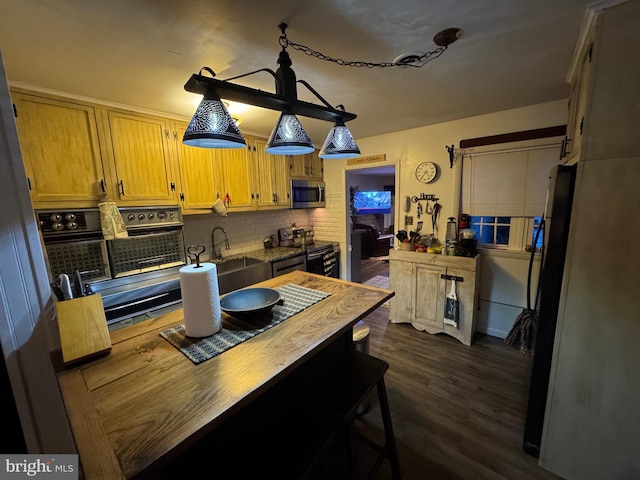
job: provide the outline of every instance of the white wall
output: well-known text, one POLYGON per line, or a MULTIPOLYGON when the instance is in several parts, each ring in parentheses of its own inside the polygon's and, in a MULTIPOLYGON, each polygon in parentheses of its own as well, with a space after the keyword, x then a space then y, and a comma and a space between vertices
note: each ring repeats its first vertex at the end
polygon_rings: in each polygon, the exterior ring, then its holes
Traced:
POLYGON ((59 348, 53 303, 40 239, 27 187, 27 181, 22 160, 4 68, 0 54, 0 177, 3 181, 0 197, 3 207, 0 212, 0 341, 25 440, 29 453, 53 452, 58 453, 74 453, 75 449, 51 357, 52 350, 59 348))
MULTIPOLYGON (((422 193, 436 195, 442 208, 436 232, 441 239, 444 235, 447 216, 458 216, 460 177, 460 162, 455 163, 451 169, 446 145, 459 145, 460 140, 567 124, 567 100, 551 102, 433 125, 357 140, 363 156, 386 154, 385 162, 367 165, 372 166, 396 165, 397 192, 396 211, 396 230, 403 228, 404 212, 400 211, 401 199, 405 196, 418 196, 422 193), (422 161, 432 161, 439 165, 440 171, 436 181, 426 185, 417 181, 414 174, 415 167, 422 161)), ((478 331, 501 337, 506 336, 516 317, 526 305, 526 279, 529 257, 525 252, 508 257, 493 256, 487 260, 481 274, 481 310, 479 314, 478 331)), ((347 232, 345 219, 347 203, 346 199, 345 176, 347 171, 352 169, 345 160, 331 160, 324 163, 324 170, 327 193, 332 199, 332 208, 341 208, 342 217, 339 221, 335 212, 331 213, 335 221, 334 238, 346 247, 347 232)), ((344 272, 348 261, 347 255, 343 255, 341 260, 344 272)), ((409 215, 416 217, 415 203, 409 215)), ((430 218, 423 216, 426 225, 430 225, 430 218)))

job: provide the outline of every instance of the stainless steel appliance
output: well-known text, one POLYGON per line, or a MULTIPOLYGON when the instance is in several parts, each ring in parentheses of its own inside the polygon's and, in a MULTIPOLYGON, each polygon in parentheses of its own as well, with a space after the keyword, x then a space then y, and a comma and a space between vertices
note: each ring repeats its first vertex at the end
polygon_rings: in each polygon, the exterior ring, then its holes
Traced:
POLYGON ((542 267, 539 280, 540 284, 537 332, 535 336, 535 351, 532 365, 528 405, 524 433, 523 447, 526 452, 535 457, 539 456, 542 437, 542 431, 545 414, 556 328, 563 278, 563 273, 571 216, 571 210, 576 179, 576 166, 557 165, 551 172, 547 213, 545 220, 542 267))
POLYGON ((182 229, 182 217, 178 206, 163 207, 140 207, 119 209, 130 237, 121 239, 105 240, 100 227, 100 214, 98 209, 48 210, 36 211, 43 237, 52 283, 62 274, 72 275, 77 271, 84 286, 83 291, 74 294, 101 293, 108 325, 113 324, 153 310, 180 303, 179 268, 185 264, 185 253, 182 229))
POLYGON ((310 208, 325 207, 326 203, 325 188, 325 183, 321 181, 291 180, 291 209, 304 208, 310 208))
POLYGON ((307 268, 307 259, 306 255, 304 251, 300 251, 300 252, 291 257, 276 261, 272 262, 272 277, 280 276, 285 274, 296 270, 300 270, 305 271, 307 268))
POLYGON ((307 272, 314 273, 335 278, 340 278, 339 261, 340 250, 338 245, 333 243, 315 242, 314 244, 306 249, 307 263, 307 272))
POLYGON ((300 227, 286 227, 278 230, 279 246, 284 247, 301 247, 304 234, 304 229, 300 227))

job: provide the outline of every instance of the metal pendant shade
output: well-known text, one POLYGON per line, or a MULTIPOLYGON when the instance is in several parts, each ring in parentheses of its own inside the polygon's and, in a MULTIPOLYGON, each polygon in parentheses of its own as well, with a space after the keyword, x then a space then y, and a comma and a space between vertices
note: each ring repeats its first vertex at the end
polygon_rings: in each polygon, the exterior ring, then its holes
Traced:
POLYGON ((315 149, 308 135, 295 115, 282 112, 278 121, 270 136, 265 150, 267 153, 279 155, 301 155, 313 152, 315 149))
POLYGON ((330 131, 320 151, 319 156, 321 158, 336 159, 344 159, 358 157, 361 153, 349 129, 345 126, 343 122, 337 122, 330 131))
POLYGON ((186 130, 183 139, 183 143, 190 146, 209 148, 244 148, 246 144, 245 140, 223 103, 217 96, 209 94, 205 94, 186 130))

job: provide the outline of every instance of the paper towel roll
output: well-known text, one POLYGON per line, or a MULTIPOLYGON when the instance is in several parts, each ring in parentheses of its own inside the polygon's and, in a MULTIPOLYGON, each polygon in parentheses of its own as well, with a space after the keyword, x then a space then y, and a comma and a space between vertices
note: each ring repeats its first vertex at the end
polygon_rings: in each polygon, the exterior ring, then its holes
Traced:
POLYGON ((182 267, 179 272, 186 335, 192 337, 204 337, 212 335, 220 331, 222 327, 219 291, 216 265, 212 263, 203 263, 199 268, 194 265, 182 267))

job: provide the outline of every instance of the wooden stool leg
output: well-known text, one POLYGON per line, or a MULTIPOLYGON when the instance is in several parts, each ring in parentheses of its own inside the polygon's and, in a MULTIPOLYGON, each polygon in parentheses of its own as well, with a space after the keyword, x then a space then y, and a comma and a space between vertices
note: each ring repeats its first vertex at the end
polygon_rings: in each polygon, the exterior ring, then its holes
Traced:
POLYGON ((400 470, 392 424, 386 391, 384 377, 381 377, 377 384, 378 395, 386 442, 386 446, 389 460, 391 465, 392 473, 392 478, 395 480, 401 480, 400 470))
POLYGON ((349 469, 349 475, 351 479, 355 480, 358 478, 357 473, 356 445, 357 434, 355 427, 355 423, 352 418, 348 423, 348 439, 349 443, 348 448, 348 455, 347 462, 349 469))

